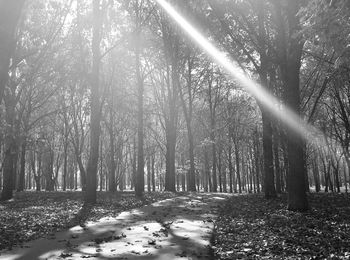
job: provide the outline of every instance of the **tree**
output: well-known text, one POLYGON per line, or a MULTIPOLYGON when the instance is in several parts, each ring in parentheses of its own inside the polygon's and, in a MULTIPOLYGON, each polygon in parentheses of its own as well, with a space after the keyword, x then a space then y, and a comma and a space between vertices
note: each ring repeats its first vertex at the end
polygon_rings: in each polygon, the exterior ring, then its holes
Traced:
POLYGON ((162 39, 165 68, 165 79, 162 83, 162 99, 164 110, 163 108, 164 123, 163 127, 165 131, 166 143, 166 153, 165 190, 170 191, 175 191, 175 166, 176 144, 177 137, 178 117, 179 106, 178 105, 180 77, 179 72, 180 38, 176 31, 174 30, 169 22, 164 15, 161 15, 160 19, 161 41, 162 39))
POLYGON ((191 50, 189 49, 186 59, 187 61, 187 75, 185 76, 186 82, 186 91, 187 95, 185 95, 185 91, 182 90, 182 86, 179 86, 179 94, 181 101, 182 108, 184 115, 186 123, 188 138, 189 146, 189 150, 190 168, 188 172, 187 191, 196 191, 195 180, 195 165, 194 148, 193 125, 192 127, 193 115, 193 102, 194 97, 195 89, 193 82, 193 75, 194 57, 191 56, 191 50))
POLYGON ((100 124, 100 114, 101 108, 99 88, 100 84, 99 75, 100 77, 100 59, 101 57, 100 44, 102 36, 102 19, 101 0, 93 0, 93 25, 92 48, 93 61, 92 62, 92 72, 90 84, 91 94, 90 100, 91 104, 90 132, 90 151, 87 169, 87 184, 85 198, 85 203, 96 203, 97 173, 98 162, 99 154, 99 143, 101 127, 100 124))
MULTIPOLYGON (((24 0, 12 1, 1 0, 0 3, 0 77, 0 103, 3 99, 5 89, 8 82, 10 66, 10 61, 13 56, 16 47, 15 32, 24 2, 24 0)), ((16 151, 15 140, 13 135, 14 131, 14 117, 15 101, 10 93, 6 95, 9 99, 6 103, 6 122, 4 155, 4 167, 3 165, 4 181, 3 188, 1 196, 1 200, 7 200, 13 197, 12 191, 14 187, 14 177, 15 173, 14 168, 16 151)))
POLYGON ((140 50, 141 18, 141 8, 142 4, 137 0, 135 2, 135 25, 136 29, 135 50, 135 56, 137 84, 138 93, 137 106, 137 137, 138 142, 137 149, 138 149, 137 156, 137 172, 135 186, 135 194, 138 196, 142 196, 144 191, 144 106, 144 84, 141 73, 140 54, 141 48, 140 50))
MULTIPOLYGON (((302 52, 305 41, 300 34, 300 18, 298 14, 301 7, 301 1, 288 1, 284 8, 278 1, 274 2, 276 15, 277 27, 277 48, 279 57, 279 64, 281 72, 281 77, 284 84, 284 100, 287 107, 293 111, 296 115, 301 116, 300 109, 301 104, 300 95, 300 72, 302 52)), ((305 160, 304 153, 305 141, 301 135, 289 127, 286 127, 286 131, 288 160, 288 184, 287 188, 288 194, 288 210, 304 211, 308 209, 308 203, 306 194, 305 171, 305 160)))

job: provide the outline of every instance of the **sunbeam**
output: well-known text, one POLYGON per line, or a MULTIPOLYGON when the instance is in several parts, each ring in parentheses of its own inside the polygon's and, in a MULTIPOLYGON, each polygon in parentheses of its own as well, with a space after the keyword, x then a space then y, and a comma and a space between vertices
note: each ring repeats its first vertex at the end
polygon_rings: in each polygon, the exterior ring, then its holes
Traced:
POLYGON ((307 123, 291 110, 284 106, 282 113, 279 109, 276 108, 276 104, 280 102, 274 96, 270 94, 260 85, 243 72, 237 63, 237 62, 227 57, 227 55, 216 47, 191 24, 171 5, 165 0, 155 0, 166 12, 188 35, 202 50, 208 54, 211 59, 219 65, 243 87, 253 96, 276 117, 285 123, 289 127, 298 133, 307 140, 317 144, 319 144, 323 136, 322 132, 307 123))

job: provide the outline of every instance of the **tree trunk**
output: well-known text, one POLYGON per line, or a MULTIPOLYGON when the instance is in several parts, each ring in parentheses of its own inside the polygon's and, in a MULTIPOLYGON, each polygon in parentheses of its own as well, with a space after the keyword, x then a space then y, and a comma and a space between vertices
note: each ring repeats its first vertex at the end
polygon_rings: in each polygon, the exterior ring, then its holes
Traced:
POLYGON ((146 165, 147 169, 147 191, 150 192, 151 192, 151 173, 152 175, 151 170, 151 157, 150 155, 146 156, 148 157, 147 160, 147 167, 146 165))
POLYGON ((264 165, 264 169, 265 181, 264 186, 265 198, 269 199, 271 198, 275 198, 276 196, 275 183, 274 178, 272 144, 272 129, 270 117, 267 111, 263 108, 261 109, 262 113, 263 135, 263 149, 264 165))
POLYGON ((283 156, 283 166, 284 166, 281 178, 281 185, 282 191, 288 191, 288 181, 289 169, 289 165, 287 151, 287 144, 285 135, 284 135, 283 148, 283 152, 282 150, 283 156))
POLYGON ((114 192, 116 191, 116 186, 115 173, 116 169, 115 160, 115 145, 114 140, 115 138, 113 128, 114 117, 113 116, 113 111, 111 108, 109 112, 110 113, 109 138, 110 147, 109 148, 110 153, 109 156, 109 164, 108 187, 109 191, 114 192))
POLYGON ((218 166, 217 164, 218 172, 219 187, 219 191, 222 192, 223 192, 222 181, 222 171, 221 156, 221 149, 220 152, 218 154, 218 166))
POLYGON ((213 190, 210 174, 209 159, 207 148, 208 147, 204 147, 204 165, 206 178, 208 181, 209 187, 209 191, 212 192, 213 190))
POLYGON ((174 125, 174 128, 170 127, 167 129, 166 140, 167 138, 166 150, 167 148, 166 155, 166 171, 165 186, 165 190, 167 191, 171 191, 175 192, 176 191, 175 186, 175 162, 176 142, 176 130, 174 125))
POLYGON ((235 145, 235 153, 236 169, 236 174, 238 186, 238 189, 239 193, 242 193, 242 187, 240 173, 240 164, 239 149, 238 142, 236 142, 235 145))
POLYGON ((54 179, 53 165, 54 153, 51 148, 52 147, 46 147, 44 151, 43 158, 43 166, 42 166, 44 173, 46 185, 45 186, 45 190, 48 191, 54 191, 55 177, 54 179))
POLYGON ((256 189, 259 194, 260 190, 260 175, 259 177, 260 169, 260 157, 259 142, 259 138, 258 131, 257 128, 255 132, 254 143, 254 147, 255 153, 254 157, 255 161, 255 173, 256 185, 256 189))
MULTIPOLYGON (((187 128, 188 132, 189 150, 190 166, 187 188, 188 191, 196 192, 195 179, 195 171, 194 152, 194 144, 192 131, 192 127, 190 126, 187 128)), ((192 122, 188 122, 189 126, 191 123, 192 122)))
POLYGON ((140 35, 141 31, 139 17, 140 10, 138 6, 136 9, 136 20, 137 36, 138 40, 137 41, 135 51, 136 65, 137 87, 138 85, 137 107, 138 111, 137 116, 137 134, 138 138, 137 153, 138 153, 137 160, 137 172, 135 186, 135 195, 140 197, 143 196, 144 188, 144 117, 144 109, 143 105, 144 101, 143 97, 144 93, 144 84, 143 80, 141 76, 140 51, 140 45, 139 47, 140 39, 140 35))
POLYGON ((282 192, 281 187, 281 174, 279 158, 279 146, 277 134, 275 134, 274 142, 273 147, 274 158, 274 162, 276 177, 276 192, 280 194, 282 192))
MULTIPOLYGON (((136 141, 134 137, 133 145, 132 168, 131 186, 131 190, 135 185, 136 181, 137 169, 137 156, 136 141)), ((135 189, 136 191, 136 188, 135 189)))
POLYGON ((41 165, 41 156, 38 155, 38 168, 37 170, 36 164, 36 160, 35 151, 31 151, 30 156, 30 164, 34 179, 35 183, 36 191, 40 191, 41 189, 40 183, 41 165))
POLYGON ((62 184, 63 182, 62 190, 65 191, 66 191, 67 185, 68 167, 68 146, 69 138, 68 123, 65 115, 64 132, 64 144, 63 165, 62 184))
MULTIPOLYGON (((279 54, 282 79, 285 87, 284 96, 286 107, 292 111, 298 116, 300 116, 300 72, 302 52, 304 43, 303 39, 301 39, 299 15, 298 14, 301 4, 301 0, 287 1, 285 12, 283 12, 281 4, 278 1, 274 2, 278 19, 278 50, 279 54)), ((305 159, 303 155, 305 146, 303 137, 298 133, 289 127, 286 127, 286 134, 288 161, 288 209, 295 211, 303 211, 307 210, 309 206, 306 194, 305 175, 305 159)))
POLYGON ((5 118, 6 124, 5 129, 4 148, 3 171, 3 187, 1 195, 1 200, 10 200, 13 196, 13 190, 15 182, 15 165, 16 161, 17 151, 16 143, 14 135, 15 106, 15 100, 12 93, 8 93, 5 98, 5 118))
POLYGON ((97 173, 99 153, 100 125, 100 104, 99 83, 100 61, 100 47, 101 37, 102 19, 101 12, 100 0, 93 0, 93 29, 92 48, 93 60, 92 64, 91 87, 91 107, 90 130, 90 151, 87 169, 86 184, 85 203, 96 204, 97 195, 96 191, 97 185, 97 173))
POLYGON ((103 178, 104 180, 103 167, 103 155, 102 157, 103 149, 103 143, 102 139, 100 139, 99 152, 99 158, 100 156, 99 163, 99 190, 102 191, 103 187, 103 182, 104 184, 103 178))
POLYGON ((26 139, 25 137, 21 146, 21 150, 20 165, 20 170, 18 186, 17 191, 23 191, 25 186, 25 162, 26 162, 25 158, 26 152, 26 139))
POLYGON ((232 156, 232 148, 231 143, 229 144, 228 157, 229 174, 229 179, 230 193, 233 193, 233 177, 234 179, 233 173, 232 156))
POLYGON ((338 193, 340 193, 340 186, 339 169, 339 162, 335 162, 333 158, 332 161, 333 171, 335 187, 338 193))
MULTIPOLYGON (((275 188, 273 160, 272 135, 272 122, 271 118, 270 113, 262 104, 259 104, 262 116, 263 146, 264 179, 264 186, 265 198, 269 199, 277 196, 275 188)), ((271 86, 269 86, 267 78, 267 72, 269 68, 269 64, 267 56, 268 45, 266 43, 267 39, 265 25, 265 7, 263 1, 259 1, 258 4, 258 22, 259 38, 258 38, 260 49, 259 53, 260 55, 260 68, 259 74, 260 80, 262 87, 266 90, 271 90, 271 86)))
POLYGON ((221 170, 222 178, 223 192, 226 193, 227 193, 227 181, 226 170, 224 166, 222 164, 221 168, 222 166, 222 172, 221 170))
POLYGON ((177 65, 177 48, 175 51, 174 57, 172 57, 171 75, 172 81, 172 88, 168 87, 169 92, 170 90, 169 97, 169 118, 166 124, 166 166, 165 191, 171 191, 176 192, 175 185, 175 178, 176 174, 175 169, 176 142, 177 136, 177 126, 178 114, 177 99, 178 94, 177 90, 180 86, 179 85, 179 77, 177 65))
POLYGON ((30 165, 30 163, 27 163, 27 172, 26 185, 25 189, 30 190, 32 189, 32 173, 30 165))
POLYGON ((80 174, 81 185, 82 191, 86 191, 86 184, 87 180, 86 180, 87 178, 86 173, 82 160, 81 155, 76 155, 76 158, 80 174))
POLYGON ((317 163, 317 159, 315 158, 312 164, 313 170, 314 182, 315 186, 315 190, 316 192, 320 192, 321 188, 320 189, 320 184, 319 169, 317 163))
POLYGON ((152 181, 152 190, 154 193, 156 189, 155 186, 155 151, 152 156, 152 161, 151 165, 152 169, 152 179, 151 177, 152 181))
POLYGON ((216 125, 215 116, 215 108, 212 101, 211 87, 211 83, 209 83, 209 92, 210 112, 210 139, 212 143, 212 150, 211 148, 212 154, 212 184, 213 192, 217 192, 217 156, 215 140, 215 129, 216 125))
POLYGON ((214 134, 210 134, 212 135, 212 168, 212 182, 213 192, 217 192, 217 163, 216 150, 216 146, 214 142, 214 134))
POLYGON ((304 174, 305 184, 305 190, 306 192, 310 192, 310 187, 308 175, 307 159, 306 142, 304 142, 303 145, 304 145, 303 150, 304 166, 304 172, 305 176, 304 174))
MULTIPOLYGON (((289 167, 288 174, 288 209, 298 211, 304 211, 308 209, 308 203, 306 194, 305 173, 305 169, 304 165, 305 163, 303 153, 304 141, 301 136, 297 133, 290 129, 287 129, 287 140, 288 162, 289 167)), ((291 78, 289 81, 289 97, 287 103, 295 111, 299 111, 299 92, 296 96, 297 91, 293 90, 294 87, 299 86, 299 74, 295 72, 295 78, 291 78)))
POLYGON ((188 72, 187 86, 188 100, 188 108, 185 102, 185 98, 180 85, 179 90, 180 94, 181 102, 184 113, 186 124, 188 137, 189 147, 189 151, 190 167, 187 180, 188 180, 187 186, 187 190, 190 191, 196 191, 195 180, 195 173, 194 150, 194 144, 192 128, 193 105, 192 88, 192 63, 190 55, 189 54, 187 58, 188 72))
POLYGON ((345 155, 346 167, 344 167, 344 179, 346 194, 348 191, 348 181, 347 172, 348 170, 348 175, 350 175, 350 163, 349 154, 348 150, 346 154, 345 152, 345 155))
POLYGON ((14 150, 15 142, 14 138, 10 135, 7 135, 5 138, 4 152, 3 173, 3 187, 1 195, 1 200, 3 201, 11 199, 13 197, 13 193, 14 171, 14 159, 15 155, 14 150))

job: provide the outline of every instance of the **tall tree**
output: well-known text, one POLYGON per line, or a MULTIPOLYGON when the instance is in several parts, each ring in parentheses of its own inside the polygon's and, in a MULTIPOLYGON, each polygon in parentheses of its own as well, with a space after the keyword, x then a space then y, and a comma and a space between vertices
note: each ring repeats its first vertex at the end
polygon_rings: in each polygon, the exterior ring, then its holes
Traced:
POLYGON ((163 88, 164 108, 165 108, 163 112, 165 122, 164 126, 166 141, 166 161, 165 184, 165 190, 170 191, 176 191, 175 182, 175 165, 177 133, 178 128, 179 106, 178 101, 179 97, 180 77, 179 71, 180 47, 180 38, 178 34, 171 25, 164 15, 162 15, 160 23, 161 23, 161 29, 166 70, 165 75, 165 80, 163 88))
POLYGON ((96 203, 97 196, 96 192, 97 184, 97 172, 99 153, 99 143, 101 127, 100 124, 100 113, 101 109, 100 98, 100 92, 99 88, 100 84, 99 76, 100 72, 100 59, 101 57, 100 44, 102 36, 102 19, 101 0, 93 0, 93 25, 92 48, 92 52, 93 58, 92 62, 91 85, 90 87, 91 91, 91 95, 90 100, 91 104, 90 133, 90 151, 87 169, 87 183, 85 197, 85 203, 96 203))
POLYGON ((135 181, 135 194, 138 196, 142 196, 144 191, 144 166, 145 162, 144 157, 144 80, 142 75, 141 60, 141 43, 142 15, 143 1, 136 0, 133 5, 134 9, 135 21, 135 61, 137 92, 137 169, 135 181))
MULTIPOLYGON (((300 116, 301 107, 300 106, 300 71, 303 47, 305 42, 300 33, 301 28, 300 19, 298 14, 303 0, 296 0, 294 1, 286 1, 285 5, 277 1, 274 2, 276 15, 277 27, 277 45, 281 75, 284 85, 284 100, 287 107, 293 111, 296 115, 300 116)), ((288 177, 287 179, 288 185, 287 189, 288 193, 288 210, 304 211, 308 209, 308 202, 306 194, 305 171, 305 159, 304 155, 305 141, 303 136, 287 126, 286 130, 288 161, 288 177)))
POLYGON ((15 167, 18 147, 17 147, 15 135, 15 100, 16 98, 14 94, 14 88, 10 87, 5 96, 5 104, 6 110, 5 123, 6 121, 4 144, 4 151, 3 174, 4 179, 3 182, 3 187, 1 195, 1 200, 6 200, 11 199, 13 195, 13 191, 15 183, 15 173, 16 175, 15 167))
POLYGON ((188 172, 187 185, 187 191, 196 191, 195 180, 195 163, 194 148, 193 125, 193 106, 194 92, 195 92, 193 84, 193 75, 192 77, 194 62, 194 57, 191 56, 191 50, 189 49, 186 59, 187 67, 187 72, 186 79, 187 95, 186 97, 185 92, 180 85, 179 88, 179 94, 186 123, 187 131, 189 146, 189 150, 190 168, 188 172))

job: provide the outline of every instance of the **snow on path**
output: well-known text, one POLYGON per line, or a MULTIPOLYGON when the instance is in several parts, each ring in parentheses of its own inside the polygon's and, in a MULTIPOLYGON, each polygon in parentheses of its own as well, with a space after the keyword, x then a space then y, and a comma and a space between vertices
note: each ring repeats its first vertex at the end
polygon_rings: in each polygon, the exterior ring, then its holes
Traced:
POLYGON ((76 226, 66 231, 60 232, 49 238, 35 240, 26 244, 21 248, 16 248, 10 251, 0 251, 0 259, 12 260, 59 259, 203 259, 211 259, 209 247, 213 226, 213 220, 217 213, 216 206, 230 195, 219 194, 193 193, 193 194, 160 201, 147 206, 120 213, 116 218, 103 218, 96 222, 88 222, 84 227, 76 226))

